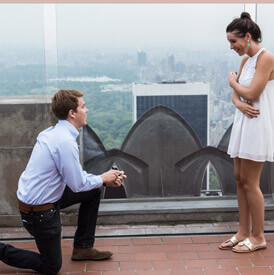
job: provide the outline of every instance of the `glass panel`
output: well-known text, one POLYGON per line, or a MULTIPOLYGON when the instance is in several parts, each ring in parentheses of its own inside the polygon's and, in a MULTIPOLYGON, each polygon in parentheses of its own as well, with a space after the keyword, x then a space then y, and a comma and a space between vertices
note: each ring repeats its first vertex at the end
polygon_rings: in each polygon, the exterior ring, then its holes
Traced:
POLYGON ((274 4, 258 4, 257 7, 257 22, 262 32, 262 38, 263 38, 262 42, 262 46, 264 47, 273 53, 274 51, 274 41, 273 32, 274 20, 273 16, 274 10, 274 4))
POLYGON ((107 149, 120 147, 133 123, 132 116, 133 109, 131 96, 132 90, 131 86, 132 82, 141 83, 145 82, 154 83, 164 81, 208 82, 210 86, 209 107, 209 138, 204 137, 208 145, 216 146, 233 120, 234 108, 231 103, 231 91, 227 84, 227 75, 229 71, 238 69, 240 60, 234 53, 230 52, 225 33, 226 25, 243 10, 244 5, 218 5, 214 4, 198 5, 185 4, 177 5, 173 4, 133 5, 108 4, 104 5, 97 4, 83 5, 73 4, 69 5, 57 5, 58 68, 59 74, 59 88, 77 88, 85 93, 85 99, 90 109, 88 116, 88 123, 95 131, 107 149))
POLYGON ((0 4, 0 111, 1 120, 0 125, 0 199, 1 203, 0 216, 8 214, 15 216, 18 215, 18 208, 15 201, 17 185, 16 181, 27 166, 33 145, 35 144, 37 135, 43 130, 49 126, 51 120, 49 118, 49 107, 46 95, 44 40, 44 22, 43 5, 39 4, 0 4))
POLYGON ((1 38, 0 43, 0 95, 39 95, 44 94, 45 76, 44 41, 43 9, 43 5, 19 4, 1 4, 0 15, 0 34, 1 38))
MULTIPOLYGON (((181 115, 194 131, 203 146, 212 146, 217 147, 221 139, 233 121, 235 108, 231 101, 231 89, 227 82, 227 76, 230 71, 237 71, 242 59, 230 50, 225 31, 227 25, 244 10, 244 4, 198 4, 137 4, 133 5, 119 4, 89 4, 85 5, 67 4, 56 5, 57 25, 59 89, 64 88, 80 89, 85 95, 85 101, 90 110, 88 114, 88 123, 98 136, 106 149, 120 148, 133 125, 139 117, 150 108, 159 104, 169 107, 181 115), (198 87, 195 92, 189 88, 193 84, 198 87), (153 86, 152 90, 148 88, 148 84, 153 86), (194 95, 198 90, 200 95, 194 95)), ((219 177, 215 175, 215 170, 208 164, 202 185, 202 190, 208 190, 220 186, 219 177)))

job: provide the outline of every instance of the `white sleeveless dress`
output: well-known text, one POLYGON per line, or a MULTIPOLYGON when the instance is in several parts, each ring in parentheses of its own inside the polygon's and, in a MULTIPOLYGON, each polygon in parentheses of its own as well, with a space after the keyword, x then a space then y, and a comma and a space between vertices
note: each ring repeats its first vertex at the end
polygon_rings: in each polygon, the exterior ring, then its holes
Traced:
MULTIPOLYGON (((235 116, 228 148, 228 153, 232 158, 239 157, 237 158, 247 159, 260 162, 268 161, 273 162, 274 160, 274 80, 267 81, 267 85, 257 101, 253 103, 254 108, 260 109, 260 115, 256 118, 249 118, 236 108, 235 116)), ((253 79, 258 55, 265 49, 261 48, 254 56, 248 58, 248 59, 244 65, 239 80, 239 84, 249 88, 253 79)), ((245 101, 242 97, 241 100, 245 101)))

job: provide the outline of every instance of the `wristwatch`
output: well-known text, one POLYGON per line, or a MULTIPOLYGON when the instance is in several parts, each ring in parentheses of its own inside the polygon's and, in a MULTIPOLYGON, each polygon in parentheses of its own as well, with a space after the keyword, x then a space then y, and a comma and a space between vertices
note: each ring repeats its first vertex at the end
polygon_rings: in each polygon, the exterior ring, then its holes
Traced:
POLYGON ((104 181, 102 186, 106 187, 107 186, 105 182, 104 181))

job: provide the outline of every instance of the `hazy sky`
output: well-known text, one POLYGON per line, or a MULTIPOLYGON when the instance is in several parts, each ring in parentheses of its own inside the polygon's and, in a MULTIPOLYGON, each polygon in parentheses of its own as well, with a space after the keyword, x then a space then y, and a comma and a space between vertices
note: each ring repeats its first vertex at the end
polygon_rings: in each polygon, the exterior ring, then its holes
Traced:
MULTIPOLYGON (((226 41, 225 29, 234 17, 238 17, 244 8, 244 4, 56 4, 56 19, 57 45, 62 48, 88 48, 117 50, 118 49, 127 49, 136 50, 140 48, 146 50, 153 48, 187 49, 216 49, 230 47, 226 41)), ((0 4, 0 46, 17 44, 21 46, 44 46, 44 16, 42 4, 0 4)), ((265 17, 258 15, 258 19, 266 29, 266 33, 273 40, 273 30, 274 22, 273 18, 274 10, 274 4, 260 4, 258 11, 269 15, 267 23, 265 17)))
POLYGON ((0 4, 0 45, 11 45, 15 44, 24 46, 28 45, 41 46, 43 47, 44 43, 44 34, 43 11, 43 5, 23 4, 0 4))
POLYGON ((179 5, 173 4, 161 4, 155 5, 143 4, 127 5, 116 4, 112 5, 57 5, 57 31, 61 46, 69 42, 80 47, 84 44, 95 47, 122 48, 140 48, 145 49, 152 48, 175 47, 199 47, 211 48, 217 46, 222 45, 225 38, 225 26, 230 22, 233 17, 238 15, 243 8, 243 5, 209 5, 194 4, 196 5, 184 4, 179 5), (70 41, 73 34, 74 41, 70 41), (72 20, 77 16, 77 20, 72 20))

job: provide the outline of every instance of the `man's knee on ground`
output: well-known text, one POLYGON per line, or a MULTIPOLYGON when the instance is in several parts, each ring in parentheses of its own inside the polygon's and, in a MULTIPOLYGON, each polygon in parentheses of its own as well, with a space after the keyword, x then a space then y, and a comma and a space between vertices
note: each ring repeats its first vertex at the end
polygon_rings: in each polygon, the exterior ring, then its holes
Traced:
POLYGON ((44 262, 44 264, 41 271, 42 274, 54 275, 58 274, 58 273, 60 270, 62 266, 62 260, 59 260, 61 261, 54 263, 56 264, 45 264, 44 262))

